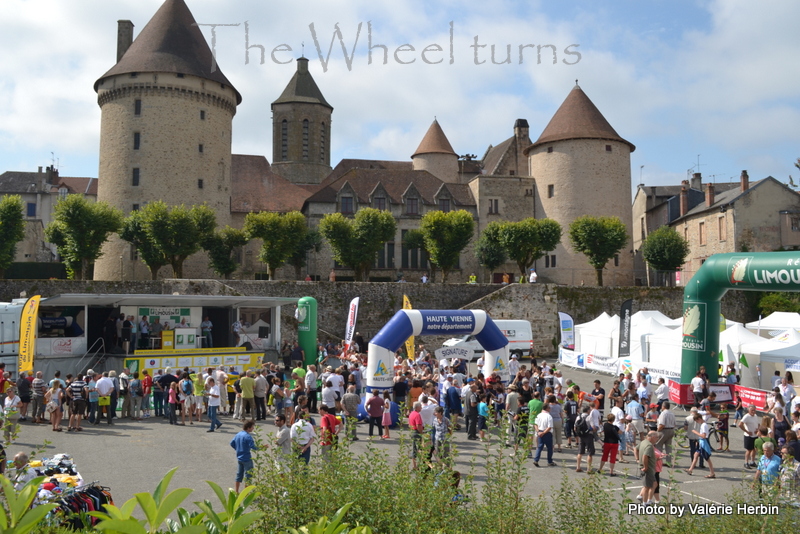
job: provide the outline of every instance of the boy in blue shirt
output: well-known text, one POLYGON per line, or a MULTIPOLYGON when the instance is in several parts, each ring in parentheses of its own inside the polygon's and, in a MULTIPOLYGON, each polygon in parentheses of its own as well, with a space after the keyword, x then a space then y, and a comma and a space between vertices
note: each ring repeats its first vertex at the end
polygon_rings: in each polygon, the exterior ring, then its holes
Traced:
POLYGON ((240 485, 245 478, 250 478, 250 472, 254 467, 251 455, 251 450, 257 450, 257 446, 251 434, 254 429, 256 423, 252 420, 247 420, 243 426, 243 430, 236 434, 230 443, 231 447, 235 449, 238 463, 238 468, 235 483, 235 490, 238 494, 240 490, 240 485))
POLYGON ((478 420, 477 427, 479 431, 480 441, 486 441, 485 436, 486 425, 487 426, 486 422, 489 416, 489 412, 487 398, 487 394, 483 394, 479 396, 478 413, 478 420))

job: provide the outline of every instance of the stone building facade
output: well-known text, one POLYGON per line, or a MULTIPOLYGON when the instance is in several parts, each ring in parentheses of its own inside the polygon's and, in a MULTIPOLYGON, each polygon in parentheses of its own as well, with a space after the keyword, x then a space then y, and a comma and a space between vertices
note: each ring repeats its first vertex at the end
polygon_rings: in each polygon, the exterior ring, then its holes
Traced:
POLYGON ((714 254, 746 251, 763 252, 800 249, 800 195, 771 176, 751 184, 747 172, 742 171, 739 187, 718 193, 714 184, 705 184, 705 201, 671 223, 672 227, 689 242, 691 252, 680 274, 680 279, 683 284, 687 283, 708 257, 714 254))

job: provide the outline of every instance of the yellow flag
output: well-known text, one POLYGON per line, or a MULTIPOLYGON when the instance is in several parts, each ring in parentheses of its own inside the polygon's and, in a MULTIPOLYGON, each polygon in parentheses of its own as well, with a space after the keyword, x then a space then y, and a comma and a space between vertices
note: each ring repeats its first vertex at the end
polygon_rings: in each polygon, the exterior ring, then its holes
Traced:
MULTIPOLYGON (((415 349, 414 336, 410 336, 407 340, 405 344, 407 358, 411 359, 415 359, 415 349)), ((403 309, 413 309, 409 299, 404 293, 403 298, 403 309)))
POLYGON ((19 353, 18 366, 17 370, 19 373, 33 371, 33 362, 38 319, 38 309, 41 296, 37 295, 28 299, 23 308, 20 321, 20 332, 19 353))

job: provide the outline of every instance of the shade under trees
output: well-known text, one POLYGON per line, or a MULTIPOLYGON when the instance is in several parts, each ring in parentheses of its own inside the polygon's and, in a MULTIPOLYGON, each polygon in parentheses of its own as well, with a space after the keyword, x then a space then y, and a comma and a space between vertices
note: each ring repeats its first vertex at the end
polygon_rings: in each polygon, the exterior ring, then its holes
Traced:
POLYGON ((122 212, 104 202, 91 202, 79 195, 70 195, 58 201, 54 208, 52 221, 45 229, 46 239, 57 247, 58 252, 65 264, 71 279, 92 279, 94 263, 102 254, 102 247, 111 233, 117 232, 121 226, 123 218, 122 212))
POLYGON ((13 262, 15 257, 17 244, 24 238, 25 232, 25 222, 22 211, 24 206, 21 196, 17 195, 5 195, 0 202, 0 278, 4 277, 5 271, 13 262))
POLYGON ((251 213, 247 214, 243 228, 248 239, 260 239, 262 244, 259 254, 259 260, 267 265, 269 279, 274 280, 276 270, 287 261, 306 237, 308 230, 305 217, 298 211, 293 211, 285 214, 271 212, 251 213))
POLYGON ((569 226, 569 237, 572 246, 576 251, 585 254, 589 263, 595 269, 598 285, 603 287, 603 269, 608 261, 618 254, 628 242, 627 228, 618 217, 600 217, 585 216, 575 219, 569 226))
POLYGON ((356 281, 364 281, 368 280, 370 270, 376 258, 377 253, 382 250, 386 242, 394 238, 396 229, 396 221, 390 212, 371 208, 361 208, 353 218, 348 218, 340 213, 326 214, 319 223, 319 231, 329 244, 332 250, 334 258, 337 262, 350 268, 354 271, 356 281))

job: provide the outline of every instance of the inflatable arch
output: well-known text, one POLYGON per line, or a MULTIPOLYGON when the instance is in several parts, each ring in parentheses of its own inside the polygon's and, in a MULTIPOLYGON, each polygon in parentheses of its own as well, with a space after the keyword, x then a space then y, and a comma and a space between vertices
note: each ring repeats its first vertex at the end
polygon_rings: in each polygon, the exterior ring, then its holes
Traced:
POLYGON ((366 377, 367 388, 387 389, 394 385, 394 354, 410 336, 433 335, 472 334, 485 350, 483 373, 487 376, 496 371, 504 383, 509 381, 508 360, 508 340, 484 310, 411 310, 405 309, 397 312, 394 316, 378 333, 368 345, 368 359, 366 377))
POLYGON ((684 289, 681 384, 689 383, 696 374, 700 366, 705 366, 710 380, 715 383, 718 379, 718 365, 720 300, 728 290, 800 292, 800 251, 788 252, 742 253, 717 254, 708 258, 684 289))

